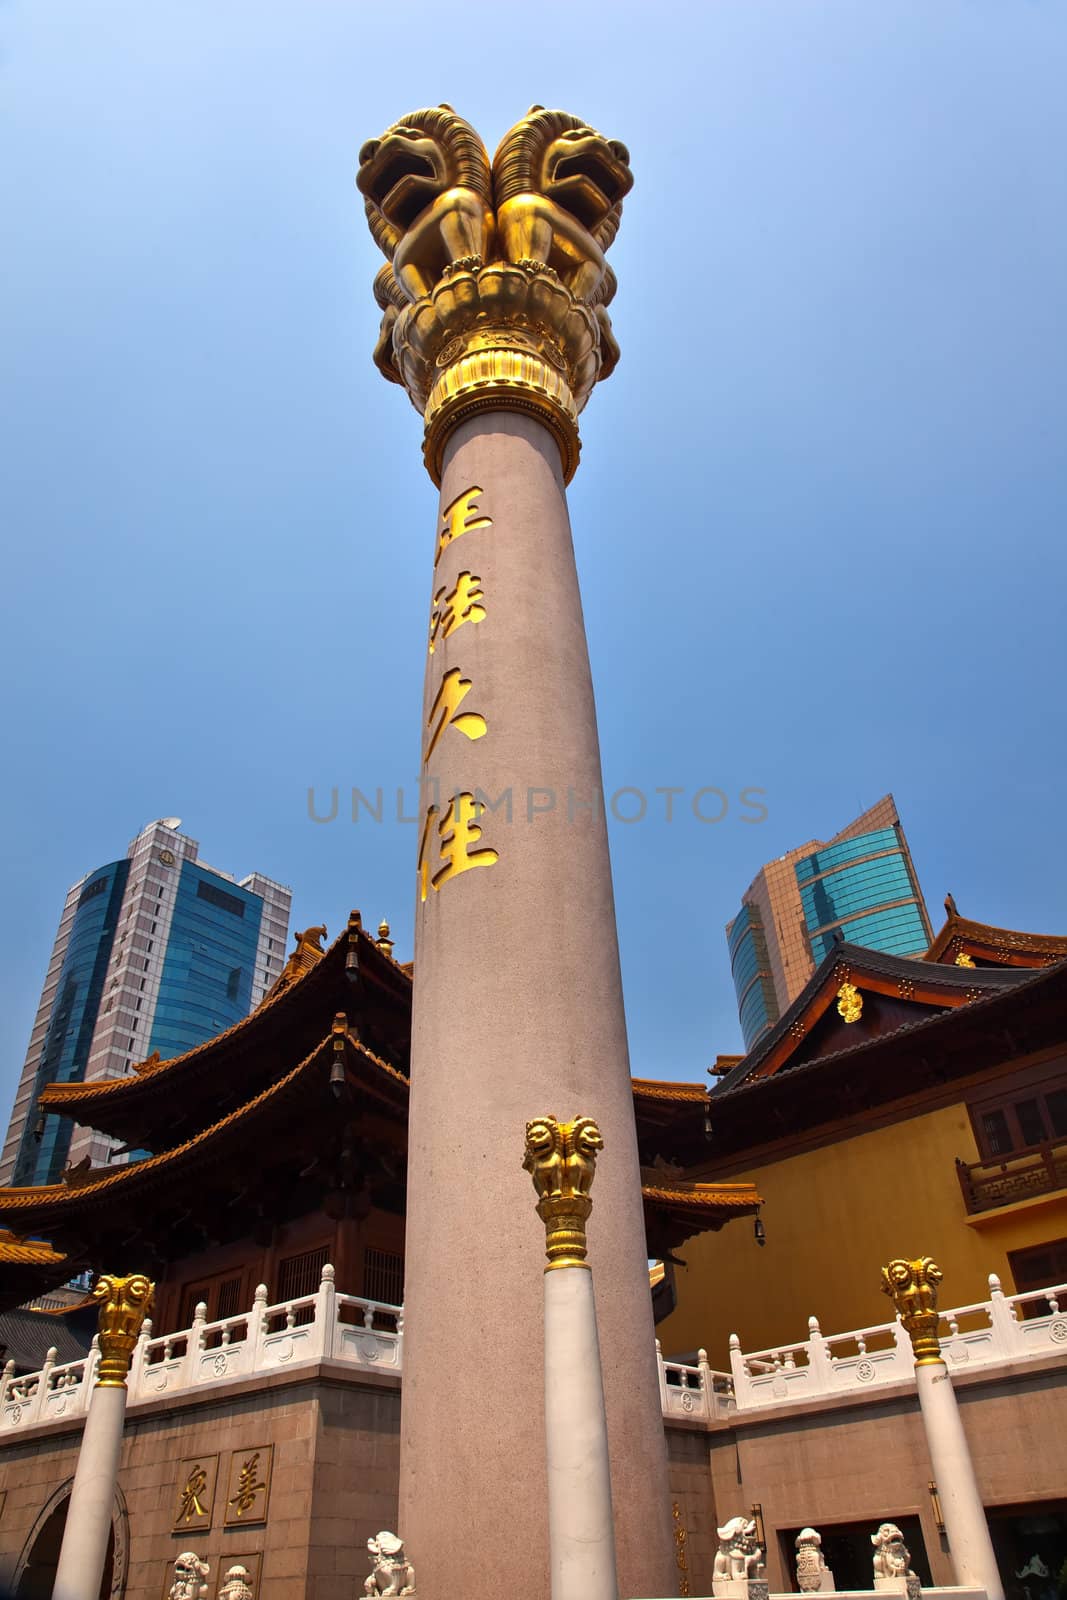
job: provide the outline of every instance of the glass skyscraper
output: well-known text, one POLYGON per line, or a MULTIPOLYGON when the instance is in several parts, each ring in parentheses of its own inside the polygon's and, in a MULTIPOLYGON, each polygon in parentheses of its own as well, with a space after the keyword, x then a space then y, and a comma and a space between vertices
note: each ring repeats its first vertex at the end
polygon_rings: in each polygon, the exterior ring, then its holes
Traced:
POLYGON ((19 1084, 0 1166, 0 1182, 24 1185, 57 1182, 66 1164, 88 1155, 96 1166, 112 1158, 111 1141, 84 1128, 73 1131, 67 1119, 37 1115, 36 1098, 44 1084, 119 1076, 156 1051, 165 1060, 221 1033, 258 1004, 279 973, 286 957, 291 891, 257 872, 239 881, 199 861, 197 841, 181 834, 177 818, 150 824, 130 845, 126 858, 97 869, 74 885, 67 895, 19 1084))
POLYGON ((888 795, 827 842, 811 841, 764 866, 746 892, 739 913, 727 926, 727 940, 745 1047, 749 1050, 795 998, 838 939, 899 955, 921 955, 933 938, 925 906, 892 795, 888 795))

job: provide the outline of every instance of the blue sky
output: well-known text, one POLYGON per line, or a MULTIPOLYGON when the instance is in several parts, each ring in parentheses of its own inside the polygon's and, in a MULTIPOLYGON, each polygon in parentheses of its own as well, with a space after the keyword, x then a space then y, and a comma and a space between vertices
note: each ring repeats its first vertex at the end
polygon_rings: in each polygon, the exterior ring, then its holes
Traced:
POLYGON ((240 874, 257 867, 295 887, 294 923, 390 917, 402 959, 411 954, 415 838, 411 826, 310 822, 306 793, 413 783, 429 576, 423 562, 437 497, 420 464, 418 417, 373 368, 375 255, 352 182, 360 143, 412 107, 448 99, 494 143, 533 100, 574 110, 630 146, 636 181, 612 259, 621 284, 612 315, 624 358, 583 417, 584 457, 571 497, 609 789, 632 784, 651 796, 645 822, 613 825, 614 867, 634 1072, 694 1078, 740 1039, 722 929, 761 862, 814 835, 827 835, 892 788, 937 927, 948 887, 966 914, 1013 926, 1067 932, 1063 837, 1064 323, 1067 253, 1062 164, 1067 138, 1067 8, 1053 0, 721 0, 700 5, 558 4, 455 9, 263 0, 0 4, 0 203, 6 224, 2 343, 4 831, 0 1093, 12 1093, 66 885, 117 854, 151 817, 180 814, 208 861, 240 874), (732 802, 720 824, 663 818, 663 786, 718 786, 732 802), (765 790, 766 821, 746 824, 736 797, 747 787, 765 790))

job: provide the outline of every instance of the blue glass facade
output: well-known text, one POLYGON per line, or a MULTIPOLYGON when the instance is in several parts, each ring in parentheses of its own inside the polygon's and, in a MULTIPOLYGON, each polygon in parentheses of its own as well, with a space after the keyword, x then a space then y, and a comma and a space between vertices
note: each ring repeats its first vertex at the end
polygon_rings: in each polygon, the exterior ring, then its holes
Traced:
POLYGON ((187 859, 182 865, 149 1044, 149 1053, 158 1049, 163 1060, 171 1058, 220 1033, 245 1016, 250 1008, 254 968, 263 904, 261 898, 187 859))
POLYGON ((746 1051, 779 1015, 771 977, 767 948, 758 909, 744 903, 740 911, 727 930, 728 948, 746 1051))
MULTIPOLYGON (((84 1078, 113 941, 129 871, 129 861, 120 860, 97 870, 88 877, 80 892, 57 985, 56 996, 36 1075, 34 1097, 47 1083, 80 1081, 84 1078)), ((35 1122, 29 1120, 24 1131, 12 1179, 16 1185, 44 1184, 58 1181, 67 1160, 73 1125, 68 1119, 47 1115, 40 1140, 35 1137, 35 1122)))
POLYGON ((922 953, 929 944, 930 934, 898 829, 891 827, 873 831, 818 850, 795 863, 795 872, 814 962, 818 964, 833 946, 837 929, 847 941, 892 954, 911 955, 922 953))

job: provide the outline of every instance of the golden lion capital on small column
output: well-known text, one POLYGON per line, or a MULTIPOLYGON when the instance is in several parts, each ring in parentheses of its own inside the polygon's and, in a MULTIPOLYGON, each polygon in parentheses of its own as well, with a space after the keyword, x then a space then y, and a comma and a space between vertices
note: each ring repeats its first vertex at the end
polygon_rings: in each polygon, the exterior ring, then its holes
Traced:
POLYGON ((610 375, 619 357, 607 310, 617 284, 604 256, 619 228, 623 198, 633 185, 626 146, 604 137, 572 114, 536 106, 504 136, 492 162, 478 133, 447 104, 410 113, 362 147, 357 181, 373 238, 388 260, 375 279, 374 294, 383 315, 373 359, 385 378, 403 385, 425 421, 424 457, 431 476, 439 485, 446 439, 458 424, 483 410, 517 410, 538 417, 556 437, 567 482, 576 470, 580 448, 576 420, 596 382, 610 375))
POLYGON ((537 1211, 546 1228, 547 1270, 575 1267, 587 1268, 586 1224, 593 1205, 589 1193, 595 1174, 596 1155, 604 1148, 597 1122, 587 1116, 561 1123, 553 1116, 542 1116, 527 1123, 523 1168, 530 1172, 538 1198, 537 1211))
POLYGON ((882 1269, 881 1290, 893 1300, 902 1324, 911 1339, 916 1366, 942 1362, 938 1330, 940 1317, 937 1308, 937 1289, 942 1280, 942 1271, 930 1257, 925 1256, 915 1260, 895 1259, 882 1269))
POLYGON ((99 1321, 99 1341, 101 1356, 97 1379, 97 1386, 125 1387, 131 1357, 144 1321, 152 1306, 154 1286, 144 1274, 133 1274, 126 1277, 103 1275, 98 1277, 93 1290, 93 1297, 100 1302, 99 1321))

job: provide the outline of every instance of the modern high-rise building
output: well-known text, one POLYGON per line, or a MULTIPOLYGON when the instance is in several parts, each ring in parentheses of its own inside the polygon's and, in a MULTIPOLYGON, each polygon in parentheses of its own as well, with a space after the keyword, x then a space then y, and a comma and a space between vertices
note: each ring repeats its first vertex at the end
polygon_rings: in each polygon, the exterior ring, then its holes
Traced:
POLYGON ((897 955, 921 955, 933 939, 924 901, 892 795, 887 795, 828 841, 812 840, 764 866, 744 894, 740 911, 727 926, 726 934, 746 1050, 782 1015, 838 939, 897 955))
POLYGON ((28 1185, 57 1182, 66 1164, 89 1156, 95 1166, 117 1154, 112 1140, 37 1111, 37 1096, 45 1084, 121 1076, 156 1052, 166 1060, 222 1032, 257 1006, 285 962, 292 891, 257 872, 239 880, 198 860, 198 842, 180 833, 180 819, 169 818, 149 824, 131 843, 125 857, 93 870, 68 891, 22 1071, 0 1164, 0 1183, 28 1185))

